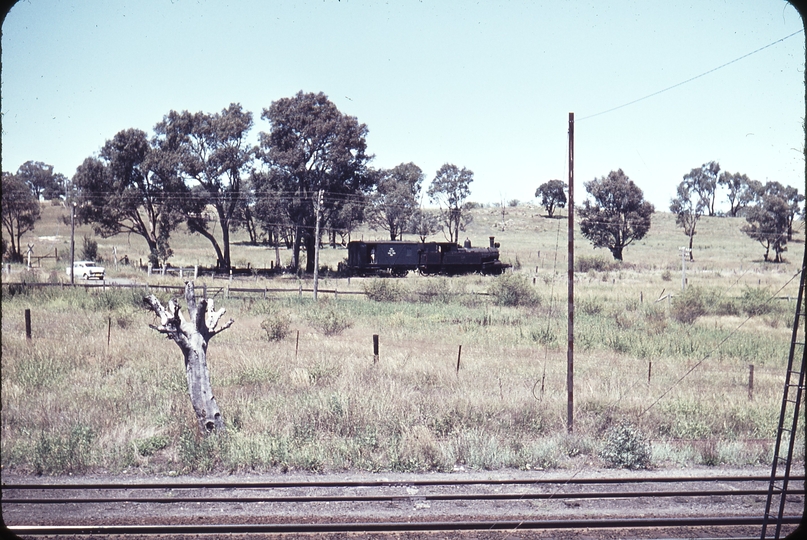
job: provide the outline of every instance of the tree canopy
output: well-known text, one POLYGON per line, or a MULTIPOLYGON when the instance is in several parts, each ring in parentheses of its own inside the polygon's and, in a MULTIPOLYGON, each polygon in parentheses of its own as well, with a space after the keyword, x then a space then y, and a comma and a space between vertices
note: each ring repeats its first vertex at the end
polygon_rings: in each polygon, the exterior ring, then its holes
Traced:
POLYGON ((787 198, 788 193, 779 182, 768 182, 758 194, 754 204, 749 207, 746 212, 746 224, 742 229, 749 237, 757 241, 765 248, 764 261, 770 261, 770 251, 774 250, 774 257, 772 262, 778 263, 783 261, 781 254, 787 250, 790 209, 787 198))
POLYGON ((439 204, 441 210, 440 217, 443 225, 448 233, 447 239, 451 242, 458 242, 460 229, 464 231, 470 221, 471 217, 464 203, 470 194, 470 185, 473 180, 473 172, 465 167, 461 169, 455 165, 446 163, 438 171, 427 192, 430 199, 433 203, 439 204))
POLYGON ((398 240, 406 229, 418 207, 422 185, 425 175, 418 166, 411 163, 402 163, 391 169, 378 171, 377 190, 370 199, 371 207, 369 218, 371 225, 389 232, 390 240, 398 240))
POLYGON ((200 234, 209 240, 215 251, 219 268, 227 269, 231 268, 230 243, 230 231, 239 225, 237 220, 239 208, 248 202, 243 186, 251 170, 256 149, 246 140, 253 124, 252 113, 243 110, 240 104, 233 103, 219 113, 196 113, 171 111, 154 127, 157 134, 155 143, 164 156, 171 156, 168 162, 175 168, 175 172, 191 187, 190 205, 185 209, 187 225, 191 231, 200 234), (221 230, 221 244, 210 230, 204 209, 208 205, 215 210, 221 230))
MULTIPOLYGON (((319 190, 324 190, 323 213, 327 222, 342 214, 341 209, 370 192, 374 179, 367 169, 367 164, 373 157, 366 152, 367 127, 354 117, 342 114, 324 93, 305 93, 301 92, 290 98, 283 98, 272 103, 268 109, 264 109, 261 118, 270 122, 270 132, 260 132, 260 156, 269 170, 256 178, 256 189, 265 196, 273 196, 283 201, 293 240, 293 270, 300 267, 300 248, 304 243, 306 251, 306 272, 313 272, 315 243, 314 232, 316 223, 315 200, 319 190)), ((263 222, 271 216, 261 215, 263 222)))
POLYGON ((623 260, 623 249, 635 241, 643 238, 650 229, 651 219, 655 207, 644 199, 642 190, 620 169, 605 176, 583 184, 593 200, 586 199, 580 211, 582 234, 592 242, 595 248, 600 247, 608 248, 612 253, 615 260, 623 260))
POLYGON ((0 189, 2 197, 2 222, 10 238, 9 255, 12 260, 22 261, 21 244, 21 238, 23 234, 34 229, 35 222, 40 218, 40 208, 38 200, 27 183, 16 175, 6 172, 2 172, 2 185, 0 189))
POLYGON ((535 197, 541 199, 541 204, 547 209, 548 217, 553 218, 555 208, 565 208, 567 201, 566 193, 567 187, 566 183, 560 180, 551 180, 539 186, 535 193, 535 197))
POLYGON ((690 260, 694 261, 693 248, 693 240, 696 233, 696 227, 700 217, 704 214, 705 203, 701 198, 696 198, 688 185, 686 179, 677 186, 677 196, 671 200, 670 207, 670 211, 676 215, 676 224, 681 227, 689 239, 689 250, 690 260))
POLYGON ((172 254, 168 241, 171 233, 183 220, 182 206, 188 190, 170 165, 170 158, 163 155, 161 151, 152 147, 145 132, 137 129, 128 129, 119 132, 102 147, 99 158, 89 157, 79 166, 73 178, 73 185, 77 190, 77 214, 80 220, 93 224, 96 233, 106 238, 121 233, 133 233, 143 237, 149 248, 149 260, 156 265, 165 262, 172 254))
POLYGON ((714 160, 704 164, 699 168, 694 168, 682 178, 690 190, 697 194, 702 201, 709 216, 716 216, 715 206, 720 165, 714 160))
POLYGON ((53 172, 53 166, 37 161, 28 161, 20 166, 16 174, 18 178, 27 184, 37 200, 43 199, 48 200, 57 199, 65 194, 66 177, 62 174, 53 172))

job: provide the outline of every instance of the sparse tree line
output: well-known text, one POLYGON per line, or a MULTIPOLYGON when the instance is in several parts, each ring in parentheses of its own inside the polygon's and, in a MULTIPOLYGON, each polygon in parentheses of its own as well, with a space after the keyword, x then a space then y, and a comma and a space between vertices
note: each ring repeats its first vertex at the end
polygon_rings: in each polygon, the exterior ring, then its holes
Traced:
MULTIPOLYGON (((793 239, 793 221, 804 214, 803 202, 805 198, 797 189, 774 181, 769 181, 764 184, 741 173, 721 172, 719 163, 712 161, 686 173, 676 189, 676 196, 671 199, 670 210, 676 217, 676 222, 689 239, 690 260, 694 260, 692 248, 698 222, 703 215, 745 217, 742 231, 765 248, 764 261, 781 262, 788 241, 793 239), (725 213, 716 212, 715 206, 721 190, 730 209, 725 213)), ((636 240, 642 239, 650 229, 650 217, 654 210, 653 205, 644 200, 642 191, 620 169, 605 176, 583 184, 590 196, 579 209, 581 232, 594 246, 610 249, 615 260, 622 260, 623 249, 636 240)), ((554 217, 555 210, 566 206, 568 185, 560 180, 551 180, 537 187, 535 195, 546 209, 549 218, 554 217)))
POLYGON ((391 169, 372 169, 366 142, 368 128, 354 117, 343 114, 323 93, 301 93, 275 101, 260 114, 270 128, 260 132, 258 146, 247 141, 254 124, 252 114, 235 103, 217 113, 169 111, 155 126, 153 136, 134 128, 118 131, 96 154, 85 159, 71 179, 53 172, 53 166, 28 161, 15 174, 2 172, 2 220, 11 243, 3 239, 3 253, 13 260, 21 260, 20 237, 32 229, 40 214, 39 199, 59 200, 75 209, 77 221, 91 224, 95 232, 104 238, 123 233, 140 235, 147 243, 153 265, 164 264, 172 255, 171 236, 181 224, 210 241, 218 269, 232 268, 230 249, 232 232, 245 229, 252 243, 284 244, 292 251, 291 270, 302 270, 301 251, 305 251, 305 272, 314 271, 315 231, 319 193, 323 195, 318 218, 331 243, 347 238, 359 223, 388 232, 391 240, 399 239, 404 232, 418 235, 422 240, 440 230, 454 243, 470 221, 468 196, 474 172, 448 163, 440 167, 425 195, 441 208, 437 215, 422 208, 422 187, 425 175, 415 163, 403 163, 391 169))

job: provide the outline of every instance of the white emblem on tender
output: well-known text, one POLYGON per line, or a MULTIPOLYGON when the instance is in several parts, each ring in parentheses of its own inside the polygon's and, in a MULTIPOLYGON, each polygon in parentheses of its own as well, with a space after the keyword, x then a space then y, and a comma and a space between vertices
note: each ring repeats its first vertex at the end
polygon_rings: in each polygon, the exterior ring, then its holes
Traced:
POLYGON ((388 255, 391 257, 395 256, 396 252, 395 252, 394 248, 391 247, 388 251, 388 255))

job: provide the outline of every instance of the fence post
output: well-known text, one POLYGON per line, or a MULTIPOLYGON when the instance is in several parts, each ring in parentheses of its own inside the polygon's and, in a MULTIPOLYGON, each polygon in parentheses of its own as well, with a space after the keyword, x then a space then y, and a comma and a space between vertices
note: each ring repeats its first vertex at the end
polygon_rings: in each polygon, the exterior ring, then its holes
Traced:
POLYGON ((299 330, 297 330, 296 335, 295 354, 295 360, 297 359, 299 346, 299 334, 300 334, 299 330))
POLYGON ((750 363, 749 368, 748 393, 748 399, 753 400, 754 373, 754 365, 750 363))
POLYGON ((458 376, 460 368, 461 356, 462 345, 459 345, 458 352, 457 362, 456 371, 457 376, 458 376))
POLYGON ((183 267, 180 267, 179 270, 179 275, 180 279, 183 279, 183 267))
POLYGON ((375 334, 373 336, 373 346, 374 364, 378 362, 379 358, 379 335, 375 334))
POLYGON ((151 262, 148 263, 147 274, 150 278, 152 274, 152 270, 153 266, 151 262))
POLYGON ((25 325, 26 339, 30 341, 32 339, 31 320, 31 310, 26 308, 24 313, 25 319, 25 325))
POLYGON ((652 364, 652 361, 649 361, 648 367, 647 382, 649 385, 651 381, 652 364))
POLYGON ((301 298, 302 298, 302 285, 300 282, 298 292, 298 297, 301 298))
POLYGON ((109 351, 110 344, 111 340, 111 317, 109 317, 108 320, 108 327, 107 346, 107 351, 109 351))

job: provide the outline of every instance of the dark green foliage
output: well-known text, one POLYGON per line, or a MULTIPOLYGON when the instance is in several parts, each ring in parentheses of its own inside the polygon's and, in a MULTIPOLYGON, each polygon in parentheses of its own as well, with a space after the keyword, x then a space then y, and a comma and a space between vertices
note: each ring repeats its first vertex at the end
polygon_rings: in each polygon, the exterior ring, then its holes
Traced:
POLYGON ((771 313, 774 309, 770 291, 764 288, 758 288, 746 287, 740 301, 741 307, 743 312, 750 316, 759 316, 771 313))
POLYGON ((21 238, 23 234, 34 229, 34 224, 40 217, 40 208, 38 200, 23 180, 12 174, 3 172, 0 193, 2 197, 2 222, 8 234, 8 238, 10 242, 9 259, 16 262, 22 261, 21 238))
POLYGON ((566 193, 567 187, 566 183, 560 180, 550 180, 538 187, 535 193, 536 198, 540 197, 542 206, 547 210, 548 217, 552 218, 556 208, 565 208, 567 201, 566 193))
POLYGON ((644 200, 642 190, 620 169, 616 171, 611 171, 608 176, 593 180, 584 184, 593 201, 586 199, 579 211, 581 219, 581 233, 592 242, 595 248, 603 247, 610 250, 615 260, 622 260, 624 248, 637 240, 644 238, 650 228, 651 218, 654 208, 652 204, 644 200))
POLYGON ((465 202, 470 193, 470 184, 473 180, 474 172, 464 167, 461 169, 455 165, 446 163, 438 171, 427 193, 432 202, 439 204, 441 211, 441 219, 448 232, 448 241, 453 242, 459 242, 459 231, 464 231, 466 227, 471 221, 472 217, 465 202))
POLYGON ((651 464, 651 449, 650 444, 646 442, 644 434, 636 427, 626 423, 622 423, 609 429, 605 435, 605 444, 599 455, 610 468, 647 469, 651 464))
POLYGON ((602 257, 593 256, 593 257, 581 256, 574 259, 574 271, 584 273, 592 270, 604 272, 620 268, 620 264, 614 261, 610 261, 602 257))
POLYGON ((98 242, 87 236, 83 236, 83 242, 82 251, 80 256, 82 260, 92 261, 96 261, 98 257, 98 242))

